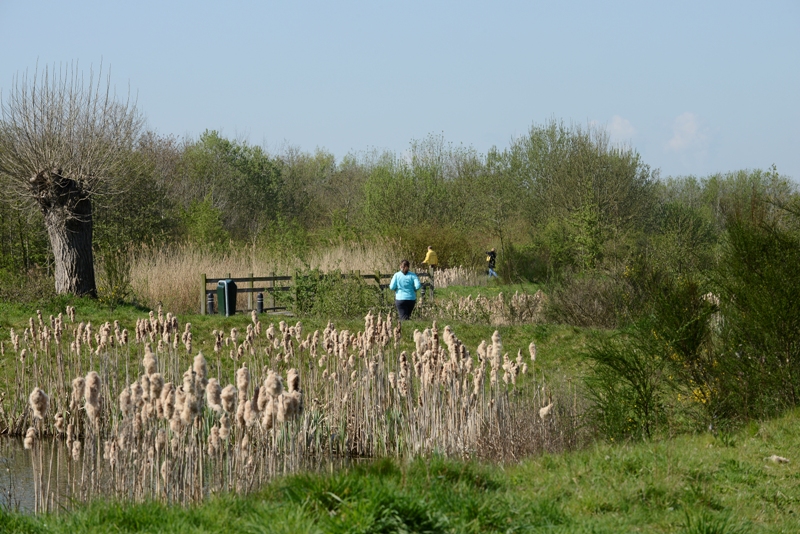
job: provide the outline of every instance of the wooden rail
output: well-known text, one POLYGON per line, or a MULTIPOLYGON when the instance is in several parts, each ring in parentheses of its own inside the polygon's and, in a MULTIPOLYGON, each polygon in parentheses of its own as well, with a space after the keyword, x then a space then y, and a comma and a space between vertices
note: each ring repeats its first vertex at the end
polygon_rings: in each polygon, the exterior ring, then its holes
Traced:
MULTIPOLYGON (((255 309, 253 302, 253 294, 263 293, 270 297, 270 306, 265 305, 263 311, 277 311, 286 310, 286 306, 276 306, 275 299, 275 293, 293 291, 296 287, 296 279, 298 275, 292 276, 285 275, 255 276, 251 273, 246 277, 240 277, 234 278, 229 275, 224 278, 213 278, 201 273, 200 314, 207 315, 207 303, 209 294, 216 294, 217 285, 220 281, 229 280, 237 284, 237 293, 247 294, 247 310, 255 309), (209 284, 213 284, 214 288, 208 289, 209 284), (256 284, 264 282, 264 285, 256 286, 256 284), (245 285, 239 287, 240 283, 245 285)), ((341 278, 359 278, 368 282, 375 282, 377 288, 384 290, 389 288, 390 281, 395 273, 386 273, 362 274, 358 272, 352 273, 340 273, 341 278)), ((423 289, 433 289, 433 276, 426 272, 416 273, 423 285, 423 289)), ((323 276, 331 276, 331 274, 323 274, 323 276)))

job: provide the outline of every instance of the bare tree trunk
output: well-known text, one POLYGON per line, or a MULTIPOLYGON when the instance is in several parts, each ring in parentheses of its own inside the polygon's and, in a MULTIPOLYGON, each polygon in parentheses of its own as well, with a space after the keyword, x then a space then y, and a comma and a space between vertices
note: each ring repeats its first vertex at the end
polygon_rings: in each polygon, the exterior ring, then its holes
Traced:
POLYGON ((92 204, 90 199, 74 180, 63 177, 55 173, 51 174, 45 189, 41 172, 31 184, 40 187, 37 199, 44 215, 45 224, 54 255, 56 293, 97 297, 92 248, 93 228, 92 204))

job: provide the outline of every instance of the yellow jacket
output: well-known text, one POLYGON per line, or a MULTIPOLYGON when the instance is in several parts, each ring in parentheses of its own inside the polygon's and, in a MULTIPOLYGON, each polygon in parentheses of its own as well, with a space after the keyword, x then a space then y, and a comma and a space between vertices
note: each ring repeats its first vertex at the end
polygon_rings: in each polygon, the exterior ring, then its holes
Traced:
POLYGON ((430 266, 438 266, 438 258, 436 252, 431 249, 428 249, 425 259, 423 260, 423 264, 427 264, 430 266))

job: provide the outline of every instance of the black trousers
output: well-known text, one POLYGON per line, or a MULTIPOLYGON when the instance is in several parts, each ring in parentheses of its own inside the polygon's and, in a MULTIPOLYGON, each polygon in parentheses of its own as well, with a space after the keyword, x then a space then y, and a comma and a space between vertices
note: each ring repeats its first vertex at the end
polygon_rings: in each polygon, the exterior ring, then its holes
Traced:
POLYGON ((412 312, 415 306, 416 300, 395 300, 395 304, 397 309, 400 320, 409 320, 412 312))

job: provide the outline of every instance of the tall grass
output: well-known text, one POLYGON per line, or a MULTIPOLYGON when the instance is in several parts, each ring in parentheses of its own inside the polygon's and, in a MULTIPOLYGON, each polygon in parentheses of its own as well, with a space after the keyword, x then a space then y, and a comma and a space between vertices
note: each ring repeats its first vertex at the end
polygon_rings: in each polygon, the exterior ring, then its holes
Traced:
POLYGON ((197 296, 201 273, 211 277, 246 277, 251 273, 257 276, 268 276, 272 273, 279 275, 290 275, 299 269, 318 269, 324 272, 338 270, 343 272, 360 271, 364 273, 395 272, 402 258, 397 257, 391 243, 342 243, 337 245, 315 249, 304 259, 291 256, 276 257, 267 250, 256 246, 246 247, 232 247, 223 251, 216 249, 205 250, 194 245, 159 247, 144 247, 130 252, 130 281, 133 293, 139 302, 153 308, 160 303, 167 309, 182 313, 197 310, 197 296))

